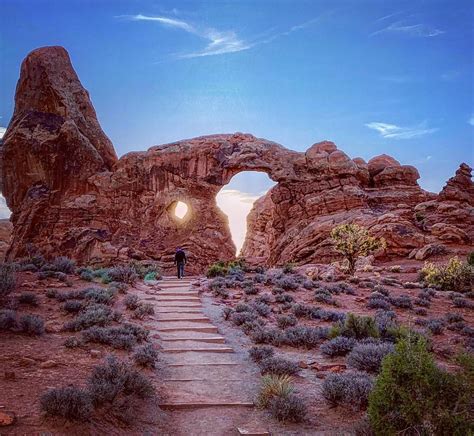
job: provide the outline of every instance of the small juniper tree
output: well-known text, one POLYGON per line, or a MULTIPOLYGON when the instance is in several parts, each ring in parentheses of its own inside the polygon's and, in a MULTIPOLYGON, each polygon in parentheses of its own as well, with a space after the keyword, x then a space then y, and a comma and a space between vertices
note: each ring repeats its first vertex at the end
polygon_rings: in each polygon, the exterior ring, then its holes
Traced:
POLYGON ((384 239, 370 236, 367 229, 356 224, 341 224, 332 229, 331 233, 331 237, 335 250, 343 255, 348 263, 348 272, 352 275, 355 270, 355 265, 358 258, 362 256, 366 256, 381 248, 385 248, 386 244, 384 239))

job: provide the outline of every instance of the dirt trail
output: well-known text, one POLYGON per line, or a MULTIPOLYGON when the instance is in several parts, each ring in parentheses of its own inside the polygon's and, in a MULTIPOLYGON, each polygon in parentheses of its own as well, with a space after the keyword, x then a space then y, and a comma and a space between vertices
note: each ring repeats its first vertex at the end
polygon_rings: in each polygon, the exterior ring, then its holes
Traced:
POLYGON ((140 286, 139 292, 144 294, 145 299, 155 307, 155 314, 147 325, 151 338, 161 346, 162 354, 166 369, 162 379, 163 399, 160 406, 169 413, 169 420, 175 436, 186 435, 239 435, 237 428, 242 428, 255 435, 267 434, 259 420, 260 412, 253 406, 257 387, 255 379, 249 371, 247 357, 240 352, 235 352, 208 317, 204 314, 201 299, 197 291, 191 289, 192 278, 178 279, 166 277, 159 282, 140 286))

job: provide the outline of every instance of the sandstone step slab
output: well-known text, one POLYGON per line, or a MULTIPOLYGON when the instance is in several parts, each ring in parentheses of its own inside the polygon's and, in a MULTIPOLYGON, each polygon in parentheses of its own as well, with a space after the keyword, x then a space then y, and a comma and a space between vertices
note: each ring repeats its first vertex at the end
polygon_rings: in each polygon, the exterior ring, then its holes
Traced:
POLYGON ((209 364, 207 365, 190 365, 174 366, 166 368, 165 377, 167 379, 178 381, 196 380, 205 381, 209 380, 220 381, 239 381, 247 379, 248 377, 246 372, 248 369, 245 364, 237 365, 215 365, 209 364))
POLYGON ((162 301, 156 302, 156 306, 165 307, 182 307, 180 308, 189 307, 197 307, 201 308, 202 306, 200 302, 188 301, 177 301, 173 300, 175 301, 162 301))
POLYGON ((179 403, 209 402, 214 404, 237 403, 253 403, 253 398, 251 393, 242 388, 243 380, 226 382, 209 380, 202 381, 198 380, 184 382, 179 382, 167 381, 165 386, 167 392, 166 403, 179 403))
POLYGON ((199 295, 197 291, 183 290, 159 290, 155 292, 156 297, 157 296, 181 296, 194 297, 198 297, 199 295))
POLYGON ((176 302, 195 302, 200 303, 200 300, 201 301, 199 297, 189 296, 156 296, 156 301, 159 302, 167 302, 171 301, 176 302))
POLYGON ((222 340, 223 343, 225 339, 223 336, 219 334, 205 332, 187 331, 178 331, 174 332, 158 332, 159 338, 163 341, 190 340, 197 340, 202 341, 209 340, 207 341, 216 340, 222 340))
POLYGON ((237 365, 240 363, 236 357, 235 353, 208 353, 196 351, 190 351, 177 354, 167 354, 166 359, 169 365, 191 365, 195 364, 200 365, 237 365))
POLYGON ((192 351, 206 353, 234 353, 234 350, 230 347, 218 347, 214 346, 202 347, 197 347, 186 346, 182 347, 163 347, 161 351, 165 353, 182 353, 192 351))
POLYGON ((210 319, 199 313, 195 314, 191 313, 192 314, 186 313, 168 313, 164 314, 160 314, 163 316, 155 316, 151 318, 157 320, 155 321, 164 322, 186 321, 195 322, 206 323, 210 323, 210 319))
POLYGON ((155 311, 155 314, 171 314, 175 313, 190 314, 190 313, 197 314, 202 314, 202 308, 201 306, 197 307, 175 307, 171 306, 166 307, 156 306, 154 307, 155 311))
POLYGON ((187 410, 191 409, 214 408, 220 408, 239 407, 254 408, 254 402, 223 402, 201 401, 196 402, 168 402, 160 404, 160 408, 164 410, 187 410))
POLYGON ((155 329, 159 332, 168 332, 189 331, 200 332, 213 333, 217 333, 218 331, 217 327, 216 327, 212 325, 206 325, 203 323, 195 323, 201 325, 189 326, 173 326, 175 327, 169 326, 165 327, 159 326, 155 329))
POLYGON ((231 347, 223 342, 206 342, 198 340, 193 340, 179 340, 163 341, 162 346, 162 350, 182 348, 188 348, 189 350, 193 350, 206 349, 211 347, 214 348, 227 349, 231 347))

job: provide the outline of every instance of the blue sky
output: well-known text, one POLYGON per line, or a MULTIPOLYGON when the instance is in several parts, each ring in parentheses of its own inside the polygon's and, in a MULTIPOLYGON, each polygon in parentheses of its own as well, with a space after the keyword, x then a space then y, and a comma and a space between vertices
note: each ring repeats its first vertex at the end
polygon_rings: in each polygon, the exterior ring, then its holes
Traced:
MULTIPOLYGON (((119 155, 132 150, 143 150, 153 145, 206 134, 242 131, 276 141, 292 149, 303 151, 316 141, 331 140, 352 157, 360 156, 366 159, 381 153, 391 154, 403 163, 416 165, 421 174, 421 186, 437 193, 462 161, 473 164, 474 109, 473 96, 473 41, 474 3, 470 0, 391 1, 215 0, 200 1, 90 0, 1 0, 0 5, 0 126, 6 127, 12 114, 14 92, 21 61, 33 48, 48 45, 62 45, 68 50, 82 83, 89 90, 102 126, 113 142, 119 155)), ((265 176, 253 175, 238 179, 228 187, 254 195, 267 189, 269 184, 265 176)))

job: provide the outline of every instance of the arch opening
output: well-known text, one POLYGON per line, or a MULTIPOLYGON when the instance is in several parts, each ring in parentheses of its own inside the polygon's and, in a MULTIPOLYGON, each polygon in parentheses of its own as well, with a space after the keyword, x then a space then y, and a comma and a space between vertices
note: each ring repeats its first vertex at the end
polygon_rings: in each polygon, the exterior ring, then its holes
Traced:
POLYGON ((174 216, 181 220, 185 218, 188 213, 189 209, 188 205, 185 202, 181 201, 177 201, 174 208, 174 216))
POLYGON ((216 202, 221 211, 228 217, 230 233, 236 249, 236 257, 240 254, 248 232, 247 220, 255 202, 267 193, 269 189, 277 184, 270 178, 267 173, 259 171, 242 171, 232 177, 228 184, 223 186, 216 196, 216 202))

